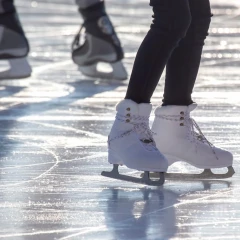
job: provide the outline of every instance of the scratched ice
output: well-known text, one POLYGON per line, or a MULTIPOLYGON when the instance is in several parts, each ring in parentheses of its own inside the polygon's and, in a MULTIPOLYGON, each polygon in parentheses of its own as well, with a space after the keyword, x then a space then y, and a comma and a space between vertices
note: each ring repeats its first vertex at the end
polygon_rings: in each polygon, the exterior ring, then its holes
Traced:
MULTIPOLYGON (((175 181, 167 181, 163 188, 148 187, 100 177, 100 172, 111 168, 107 162, 106 142, 108 132, 114 118, 114 106, 123 96, 128 82, 104 81, 96 80, 84 77, 70 59, 70 46, 74 35, 77 31, 82 20, 79 16, 73 1, 55 0, 32 1, 28 0, 18 0, 19 13, 31 45, 30 62, 34 69, 33 77, 26 79, 0 82, 0 142, 1 146, 0 159, 0 238, 17 240, 40 239, 49 240, 53 239, 118 240, 149 240, 184 239, 188 240, 203 239, 211 240, 228 239, 240 239, 240 180, 239 176, 240 166, 239 134, 240 108, 240 20, 240 4, 235 0, 212 0, 214 18, 203 56, 202 65, 193 98, 200 104, 194 115, 207 137, 215 143, 234 152, 234 166, 236 173, 233 178, 225 181, 197 181, 193 182, 175 181)), ((136 51, 150 24, 151 12, 147 0, 108 0, 107 5, 126 52, 125 63, 130 73, 136 51)), ((181 164, 171 167, 171 172, 200 172, 188 165, 181 164)), ((160 103, 163 89, 163 81, 161 81, 152 101, 155 106, 160 103)), ((136 171, 122 169, 128 174, 139 175, 136 171)))

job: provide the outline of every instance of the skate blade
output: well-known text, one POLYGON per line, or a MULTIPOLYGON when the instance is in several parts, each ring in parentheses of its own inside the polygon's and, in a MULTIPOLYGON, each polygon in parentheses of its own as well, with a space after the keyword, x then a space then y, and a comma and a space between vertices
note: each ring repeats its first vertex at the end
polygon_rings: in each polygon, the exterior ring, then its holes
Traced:
POLYGON ((84 75, 96 78, 110 79, 121 80, 126 80, 128 77, 128 75, 124 66, 122 62, 120 60, 119 62, 113 63, 96 63, 92 65, 83 66, 79 66, 79 69, 84 75))
MULTIPOLYGON (((235 172, 232 166, 228 167, 228 172, 224 174, 217 174, 213 173, 210 169, 205 169, 202 173, 198 174, 194 174, 176 173, 167 173, 165 174, 165 178, 168 180, 178 180, 182 181, 197 180, 214 180, 231 178, 234 174, 235 172)), ((158 178, 158 173, 150 173, 150 177, 153 178, 158 178)))
POLYGON ((23 58, 10 59, 2 60, 0 62, 0 79, 15 79, 26 78, 30 76, 31 76, 32 69, 31 68, 26 58, 25 57, 23 58))
POLYGON ((115 163, 111 172, 108 172, 104 171, 100 174, 103 176, 110 178, 126 181, 136 183, 152 186, 161 186, 164 184, 165 180, 164 173, 158 173, 158 179, 160 180, 151 180, 149 177, 149 172, 146 171, 141 178, 138 178, 125 175, 119 174, 118 167, 120 166, 116 164, 115 163))

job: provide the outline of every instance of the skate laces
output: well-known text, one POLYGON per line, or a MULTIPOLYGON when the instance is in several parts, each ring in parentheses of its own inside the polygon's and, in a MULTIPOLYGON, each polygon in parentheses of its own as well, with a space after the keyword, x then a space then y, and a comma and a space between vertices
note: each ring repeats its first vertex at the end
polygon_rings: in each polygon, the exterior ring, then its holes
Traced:
POLYGON ((166 120, 181 122, 180 125, 181 126, 186 126, 188 131, 188 138, 190 141, 195 143, 196 150, 197 150, 197 146, 199 142, 199 141, 203 143, 208 145, 212 150, 216 157, 218 160, 218 158, 214 149, 215 146, 207 139, 201 130, 199 126, 194 119, 190 117, 190 112, 188 111, 182 115, 181 114, 179 119, 179 115, 156 115, 156 117, 166 120))
POLYGON ((72 51, 80 47, 81 46, 80 41, 82 34, 83 28, 85 27, 84 24, 82 24, 79 30, 72 43, 72 51))
POLYGON ((199 126, 194 119, 189 116, 189 113, 188 116, 187 121, 189 122, 190 128, 188 128, 190 131, 191 135, 192 135, 197 148, 198 141, 200 141, 205 144, 206 144, 212 149, 213 153, 216 157, 218 160, 218 156, 217 156, 215 151, 214 149, 214 145, 209 141, 208 140, 202 132, 199 126), (197 133, 195 130, 195 129, 198 131, 197 133))
MULTIPOLYGON (((130 134, 134 132, 138 134, 139 139, 144 147, 149 151, 158 151, 156 147, 156 144, 153 138, 153 134, 155 134, 150 130, 149 123, 149 117, 143 116, 141 116, 131 115, 130 120, 128 123, 133 125, 133 128, 120 136, 121 137, 123 137, 130 134)), ((116 116, 116 120, 123 122, 126 122, 126 117, 122 115, 118 114, 116 116)), ((111 141, 114 139, 110 140, 111 141)))
POLYGON ((207 143, 210 147, 214 147, 214 146, 211 142, 210 143, 202 132, 199 126, 193 118, 190 117, 186 120, 189 122, 190 128, 189 127, 191 134, 194 138, 195 139, 204 143, 207 143), (197 133, 195 130, 195 129, 198 131, 197 133))

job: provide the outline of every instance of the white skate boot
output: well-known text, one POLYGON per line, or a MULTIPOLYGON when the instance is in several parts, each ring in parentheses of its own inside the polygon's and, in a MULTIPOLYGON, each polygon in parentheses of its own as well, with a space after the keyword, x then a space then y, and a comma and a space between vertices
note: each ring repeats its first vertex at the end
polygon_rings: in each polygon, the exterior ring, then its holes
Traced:
MULTIPOLYGON (((205 137, 197 124, 190 116, 190 112, 194 110, 197 106, 197 104, 192 104, 189 106, 168 106, 158 107, 155 111, 155 119, 153 123, 152 130, 155 133, 154 138, 158 148, 165 156, 168 160, 169 166, 178 161, 186 162, 195 167, 206 170, 202 174, 194 175, 184 175, 191 178, 203 178, 207 179, 226 178, 230 177, 235 173, 232 167, 233 157, 231 153, 222 149, 213 146, 205 137), (228 168, 228 174, 213 174, 210 169, 213 168, 224 168, 228 168), (194 131, 195 129, 199 132, 198 133, 194 131)), ((183 175, 176 174, 171 174, 171 177, 178 178, 183 175)), ((169 173, 166 177, 170 178, 169 173)))
POLYGON ((6 79, 25 78, 31 76, 31 68, 27 61, 26 57, 29 51, 29 47, 28 42, 25 36, 16 12, 10 13, 0 14, 0 79, 6 79))
POLYGON ((128 78, 127 73, 122 63, 123 56, 123 52, 120 41, 117 36, 113 26, 110 20, 105 11, 104 2, 100 2, 86 9, 78 9, 84 19, 84 23, 79 32, 76 36, 72 45, 72 58, 75 63, 79 66, 79 70, 85 75, 92 77, 109 79, 124 80, 128 78), (81 34, 84 27, 85 31, 85 34, 81 34))
POLYGON ((152 106, 151 104, 138 104, 130 100, 123 100, 116 107, 117 112, 116 119, 110 133, 108 143, 108 160, 110 164, 114 164, 113 172, 103 172, 102 175, 113 178, 156 186, 164 184, 164 172, 166 172, 168 167, 167 161, 163 155, 159 151, 156 147, 151 131, 149 128, 149 117, 151 112, 152 106), (145 173, 142 179, 121 175, 118 172, 118 165, 125 165, 129 168, 145 172, 145 173), (158 176, 161 178, 157 181, 153 181, 149 179, 149 171, 158 172, 158 176))

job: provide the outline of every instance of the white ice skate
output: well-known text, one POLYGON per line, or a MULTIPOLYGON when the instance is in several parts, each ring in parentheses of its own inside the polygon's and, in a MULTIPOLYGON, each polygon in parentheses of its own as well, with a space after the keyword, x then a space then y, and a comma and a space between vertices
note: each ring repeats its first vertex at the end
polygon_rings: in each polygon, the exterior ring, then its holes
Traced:
POLYGON ((149 128, 149 116, 152 108, 151 104, 138 104, 130 100, 123 100, 116 106, 117 112, 116 119, 110 133, 108 143, 108 159, 109 163, 114 165, 112 172, 102 172, 103 176, 139 183, 157 186, 164 184, 164 174, 167 170, 168 166, 166 158, 162 155, 156 147, 151 131, 149 128), (145 172, 141 179, 133 177, 122 175, 118 173, 118 165, 125 165, 129 168, 145 172), (159 181, 152 181, 149 177, 149 171, 158 173, 159 181))
POLYGON ((22 29, 16 13, 10 13, 8 14, 1 14, 0 17, 0 79, 8 79, 25 78, 31 76, 31 68, 28 62, 26 57, 29 51, 28 41, 27 40, 22 29))
POLYGON ((232 167, 233 157, 231 153, 225 150, 216 147, 208 141, 201 131, 197 124, 190 116, 190 112, 194 110, 197 106, 197 104, 193 104, 189 106, 168 106, 158 107, 155 112, 155 119, 153 123, 152 130, 156 134, 154 137, 158 148, 168 160, 169 166, 175 162, 182 161, 192 165, 197 168, 205 169, 202 174, 166 174, 166 179, 214 179, 229 178, 235 173, 232 167), (214 168, 228 168, 228 172, 225 174, 214 174, 210 169, 214 168))
POLYGON ((85 33, 81 34, 83 28, 81 28, 74 41, 72 47, 72 58, 75 63, 79 66, 79 69, 84 75, 96 78, 123 80, 127 79, 128 76, 125 68, 122 62, 123 57, 123 53, 121 45, 119 39, 118 39, 111 23, 107 16, 103 16, 96 21, 88 22, 83 25, 85 28, 85 33))

